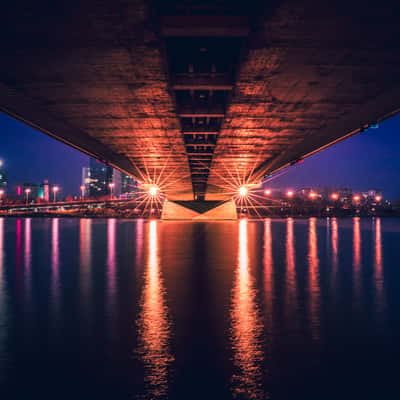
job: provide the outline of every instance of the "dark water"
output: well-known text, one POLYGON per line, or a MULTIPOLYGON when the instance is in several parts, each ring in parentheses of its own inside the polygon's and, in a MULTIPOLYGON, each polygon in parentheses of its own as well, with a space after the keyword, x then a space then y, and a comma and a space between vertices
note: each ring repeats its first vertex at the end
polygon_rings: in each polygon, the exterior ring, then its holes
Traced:
POLYGON ((2 399, 150 399, 396 399, 400 398, 399 369, 400 345, 400 220, 384 219, 277 220, 203 223, 74 219, 0 219, 0 388, 2 399))

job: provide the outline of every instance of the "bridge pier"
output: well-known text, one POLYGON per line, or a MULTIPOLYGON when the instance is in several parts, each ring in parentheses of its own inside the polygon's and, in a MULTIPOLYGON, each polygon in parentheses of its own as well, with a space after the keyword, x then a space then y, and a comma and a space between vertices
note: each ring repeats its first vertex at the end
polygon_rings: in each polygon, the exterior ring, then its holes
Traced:
POLYGON ((237 220, 237 215, 236 206, 233 200, 226 201, 221 204, 221 202, 208 202, 204 201, 200 202, 195 201, 177 202, 166 200, 163 206, 163 209, 161 217, 162 220, 237 220))

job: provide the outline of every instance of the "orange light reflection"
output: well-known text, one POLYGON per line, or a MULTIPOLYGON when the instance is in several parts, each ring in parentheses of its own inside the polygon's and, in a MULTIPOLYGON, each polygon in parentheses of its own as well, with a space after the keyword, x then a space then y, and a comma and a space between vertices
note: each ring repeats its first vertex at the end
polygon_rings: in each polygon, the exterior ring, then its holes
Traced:
POLYGON ((314 340, 319 341, 320 320, 319 316, 320 308, 320 297, 319 274, 319 260, 318 251, 317 230, 316 226, 317 222, 316 218, 309 218, 309 231, 308 252, 309 274, 310 315, 312 337, 314 340))
POLYGON ((31 295, 31 256, 32 258, 31 251, 31 218, 25 218, 24 235, 24 263, 25 269, 24 273, 25 277, 24 281, 25 289, 25 297, 30 299, 31 295))
POLYGON ((139 352, 143 360, 145 372, 145 381, 147 385, 146 392, 148 399, 164 398, 167 394, 168 386, 168 373, 170 365, 173 361, 173 357, 170 352, 171 326, 168 316, 168 310, 165 298, 165 291, 160 270, 160 265, 158 245, 158 221, 153 220, 148 223, 148 247, 144 286, 142 298, 141 311, 138 321, 139 333, 139 352))
POLYGON ((381 218, 376 218, 375 223, 375 234, 374 240, 375 244, 374 259, 374 278, 376 298, 376 310, 378 315, 381 316, 384 308, 384 283, 383 266, 382 245, 381 222, 381 218))
POLYGON ((286 222, 286 302, 288 310, 287 310, 290 316, 290 323, 291 325, 296 317, 297 295, 296 272, 295 246, 294 229, 294 222, 292 218, 288 218, 286 222))
POLYGON ((332 269, 331 284, 333 296, 333 298, 335 298, 335 294, 337 278, 338 262, 338 222, 336 218, 332 218, 331 223, 331 236, 332 258, 332 269))
POLYGON ((271 341, 273 337, 273 316, 274 280, 274 263, 272 249, 272 243, 271 220, 267 218, 264 223, 264 287, 265 301, 267 324, 270 333, 269 338, 271 341))
POLYGON ((361 233, 360 218, 356 216, 353 220, 353 273, 354 291, 355 305, 360 301, 361 281, 361 233))
POLYGON ((52 221, 51 247, 51 259, 52 281, 52 286, 51 284, 53 301, 56 307, 58 306, 59 294, 59 218, 53 218, 52 221))
POLYGON ((88 308, 90 296, 90 289, 91 257, 91 243, 92 219, 80 219, 80 279, 81 299, 82 309, 85 314, 85 321, 87 321, 90 316, 88 308))
POLYGON ((232 375, 232 389, 234 397, 257 399, 264 398, 262 386, 262 372, 263 350, 261 336, 262 338, 262 324, 260 316, 260 312, 256 300, 256 292, 254 287, 254 283, 249 270, 248 237, 248 223, 246 219, 242 219, 239 223, 239 240, 238 263, 233 291, 231 316, 232 322, 231 337, 233 352, 233 360, 236 372, 232 375))

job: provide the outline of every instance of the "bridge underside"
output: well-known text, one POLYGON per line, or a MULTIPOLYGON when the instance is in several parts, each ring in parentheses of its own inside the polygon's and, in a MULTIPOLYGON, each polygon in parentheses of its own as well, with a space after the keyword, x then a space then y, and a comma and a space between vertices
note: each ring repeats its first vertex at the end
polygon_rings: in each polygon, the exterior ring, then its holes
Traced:
POLYGON ((2 61, 0 65, 0 106, 3 111, 28 123, 42 131, 118 168, 142 181, 160 183, 169 199, 224 199, 240 183, 260 180, 264 176, 396 113, 400 103, 399 9, 384 1, 371 4, 359 1, 238 1, 138 0, 46 2, 30 2, 21 0, 3 5, 2 42, 2 61))

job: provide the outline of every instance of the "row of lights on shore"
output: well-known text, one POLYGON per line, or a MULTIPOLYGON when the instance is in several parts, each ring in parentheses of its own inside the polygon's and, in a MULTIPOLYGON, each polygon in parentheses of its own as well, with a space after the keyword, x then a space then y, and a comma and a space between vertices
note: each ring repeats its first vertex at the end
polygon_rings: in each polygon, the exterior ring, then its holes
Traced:
MULTIPOLYGON (((246 197, 249 193, 249 189, 245 186, 240 186, 238 190, 239 195, 242 197, 246 197)), ((315 192, 311 191, 308 195, 309 198, 313 200, 319 197, 319 194, 315 192)), ((334 201, 340 200, 339 199, 339 194, 337 193, 331 193, 330 195, 330 199, 334 201)), ((293 190, 288 190, 286 193, 286 197, 291 198, 293 198, 295 194, 293 190)), ((357 202, 361 201, 361 196, 359 195, 354 195, 353 198, 353 202, 357 202)), ((269 189, 267 189, 263 192, 265 196, 270 196, 273 192, 269 189)), ((376 195, 374 199, 377 203, 378 202, 382 201, 382 196, 378 195, 376 195)))
MULTIPOLYGON (((148 194, 152 197, 156 196, 160 193, 160 189, 156 184, 151 184, 147 189, 148 194)), ((241 185, 238 190, 239 197, 246 197, 249 193, 249 189, 246 185, 241 185)), ((307 195, 311 199, 315 199, 319 197, 318 193, 312 191, 307 195)), ((335 201, 339 200, 339 194, 334 192, 330 194, 331 200, 335 201)), ((286 197, 293 198, 295 194, 291 189, 286 192, 286 197)), ((354 195, 352 201, 357 202, 361 201, 361 195, 354 195)), ((269 188, 264 191, 265 196, 269 196, 273 193, 269 188)), ((374 199, 378 202, 382 201, 382 196, 376 195, 374 199)), ((111 191, 111 195, 114 188, 114 183, 109 183, 109 187, 111 191)), ((84 193, 85 187, 81 186, 82 196, 84 193)))
MULTIPOLYGON (((58 186, 54 186, 53 188, 52 186, 53 198, 54 203, 56 200, 57 193, 59 192, 59 188, 58 186)), ((29 201, 29 197, 32 190, 30 189, 32 188, 27 188, 24 190, 25 196, 25 198, 27 202, 29 201)), ((0 199, 1 201, 4 195, 5 195, 5 191, 2 189, 0 189, 0 199)))
MULTIPOLYGON (((158 195, 158 194, 160 190, 158 186, 156 185, 150 185, 147 191, 148 191, 148 194, 153 197, 158 195)), ((115 189, 115 184, 113 183, 109 183, 108 186, 109 187, 111 196, 113 195, 114 187, 115 189)), ((85 194, 85 189, 86 189, 84 185, 80 186, 80 188, 82 196, 83 198, 85 194)))

